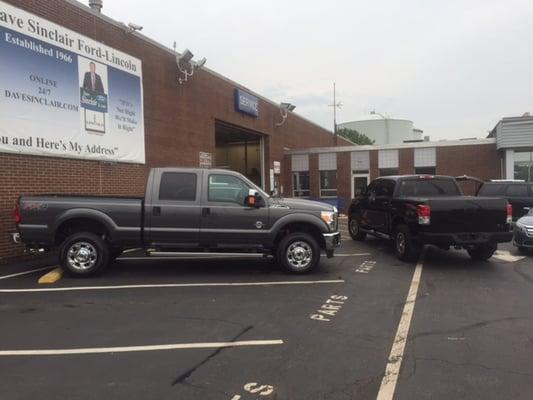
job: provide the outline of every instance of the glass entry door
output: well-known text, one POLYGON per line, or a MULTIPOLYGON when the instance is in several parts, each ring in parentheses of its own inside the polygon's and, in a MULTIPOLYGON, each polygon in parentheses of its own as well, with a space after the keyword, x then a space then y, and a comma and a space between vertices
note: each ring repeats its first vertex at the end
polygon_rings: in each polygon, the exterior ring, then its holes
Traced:
POLYGON ((352 198, 354 198, 360 195, 363 191, 367 187, 369 179, 369 175, 367 174, 352 174, 352 198))

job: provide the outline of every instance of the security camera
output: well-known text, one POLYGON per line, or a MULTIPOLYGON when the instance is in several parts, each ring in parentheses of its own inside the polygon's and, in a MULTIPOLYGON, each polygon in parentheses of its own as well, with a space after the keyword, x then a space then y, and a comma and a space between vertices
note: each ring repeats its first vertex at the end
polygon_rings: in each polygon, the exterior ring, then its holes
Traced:
POLYGON ((205 57, 203 58, 197 62, 196 63, 195 67, 198 68, 202 68, 205 64, 207 60, 205 57))
POLYGON ((194 55, 193 54, 190 50, 186 49, 185 50, 178 58, 178 60, 183 62, 185 63, 189 63, 192 59, 194 55))
POLYGON ((284 102, 280 104, 280 107, 282 110, 292 112, 296 107, 297 106, 290 104, 292 103, 284 103, 284 102))
POLYGON ((132 22, 128 23, 128 27, 133 31, 141 31, 143 28, 144 27, 137 24, 131 23, 132 22))

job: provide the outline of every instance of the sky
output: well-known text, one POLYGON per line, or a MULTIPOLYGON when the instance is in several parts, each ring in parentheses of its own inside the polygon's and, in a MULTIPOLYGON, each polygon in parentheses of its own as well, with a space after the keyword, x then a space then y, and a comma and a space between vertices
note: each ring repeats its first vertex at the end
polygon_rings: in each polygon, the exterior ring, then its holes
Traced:
POLYGON ((533 110, 533 0, 342 0, 318 1, 314 0, 258 1, 230 0, 177 1, 149 0, 145 2, 126 0, 104 0, 103 13, 119 21, 132 22, 143 26, 143 34, 169 47, 176 41, 178 52, 188 48, 194 53, 196 59, 207 57, 207 67, 276 102, 290 102, 297 106, 295 112, 329 129, 333 129, 333 82, 337 85, 337 100, 343 104, 337 113, 337 123, 358 119, 373 110, 393 118, 408 118, 434 140, 473 137, 484 138, 502 117, 522 115, 533 110))

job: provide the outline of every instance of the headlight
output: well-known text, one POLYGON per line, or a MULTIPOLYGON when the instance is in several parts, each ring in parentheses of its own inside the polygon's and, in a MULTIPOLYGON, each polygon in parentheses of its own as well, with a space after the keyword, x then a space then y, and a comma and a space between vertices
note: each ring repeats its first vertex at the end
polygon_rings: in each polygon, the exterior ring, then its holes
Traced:
POLYGON ((516 229, 517 229, 521 231, 526 234, 528 233, 526 226, 521 223, 518 220, 515 224, 516 229))
POLYGON ((331 231, 336 231, 337 227, 337 223, 338 215, 335 207, 334 211, 322 211, 321 214, 321 218, 326 224, 331 231))

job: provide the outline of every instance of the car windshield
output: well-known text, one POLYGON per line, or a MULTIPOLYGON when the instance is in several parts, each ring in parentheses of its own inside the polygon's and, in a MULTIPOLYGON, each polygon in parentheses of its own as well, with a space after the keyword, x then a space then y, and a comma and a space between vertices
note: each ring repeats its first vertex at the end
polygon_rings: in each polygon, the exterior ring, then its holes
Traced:
POLYGON ((420 179, 418 180, 407 180, 401 181, 398 194, 400 197, 415 196, 455 196, 461 194, 457 185, 453 180, 445 179, 420 179))

